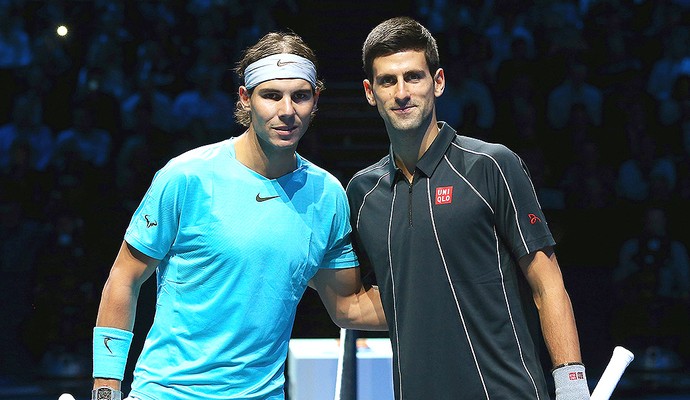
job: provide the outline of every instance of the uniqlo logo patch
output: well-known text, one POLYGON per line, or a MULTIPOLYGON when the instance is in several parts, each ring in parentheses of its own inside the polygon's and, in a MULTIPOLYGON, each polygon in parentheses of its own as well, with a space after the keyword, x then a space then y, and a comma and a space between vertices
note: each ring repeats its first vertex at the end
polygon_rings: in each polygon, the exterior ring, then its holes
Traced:
POLYGON ((445 187, 437 187, 435 195, 435 204, 437 205, 448 204, 452 203, 453 195, 453 186, 447 186, 445 187))
POLYGON ((580 380, 584 379, 584 374, 581 372, 572 372, 570 373, 569 374, 569 380, 580 380))

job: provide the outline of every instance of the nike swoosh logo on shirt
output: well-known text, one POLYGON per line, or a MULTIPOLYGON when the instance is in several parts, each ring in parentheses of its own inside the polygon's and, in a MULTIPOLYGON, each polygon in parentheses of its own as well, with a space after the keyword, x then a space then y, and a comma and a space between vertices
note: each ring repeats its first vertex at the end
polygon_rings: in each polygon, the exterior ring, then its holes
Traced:
POLYGON ((272 199, 280 197, 279 195, 274 196, 262 197, 261 198, 260 193, 257 193, 256 197, 256 201, 259 202, 263 202, 272 199))

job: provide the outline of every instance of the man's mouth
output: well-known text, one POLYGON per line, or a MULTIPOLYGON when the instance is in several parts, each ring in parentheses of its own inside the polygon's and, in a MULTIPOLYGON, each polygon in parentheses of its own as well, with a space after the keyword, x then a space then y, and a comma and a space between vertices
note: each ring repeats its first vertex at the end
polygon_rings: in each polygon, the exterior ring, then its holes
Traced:
POLYGON ((409 113, 416 106, 411 105, 407 105, 405 106, 392 108, 392 110, 394 113, 403 114, 409 113))
POLYGON ((274 127, 273 129, 279 132, 279 134, 283 134, 287 135, 292 133, 298 128, 295 126, 289 127, 285 126, 282 126, 278 127, 274 127))

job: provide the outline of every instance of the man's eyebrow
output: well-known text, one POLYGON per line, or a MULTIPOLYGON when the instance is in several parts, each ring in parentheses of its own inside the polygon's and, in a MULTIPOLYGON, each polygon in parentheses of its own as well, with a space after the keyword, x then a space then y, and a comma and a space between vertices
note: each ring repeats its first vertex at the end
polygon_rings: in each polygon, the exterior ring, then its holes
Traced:
POLYGON ((375 80, 378 81, 388 78, 395 78, 396 76, 395 74, 391 74, 385 73, 387 74, 382 74, 375 76, 375 80))
POLYGON ((424 76, 427 74, 425 69, 421 68, 423 69, 412 69, 404 72, 403 75, 403 76, 411 74, 424 75, 424 76))
MULTIPOLYGON (((418 69, 412 69, 404 71, 402 74, 403 77, 411 74, 426 75, 426 70, 422 68, 418 69)), ((386 73, 375 76, 375 80, 380 80, 385 78, 396 77, 396 74, 392 74, 386 73)))
POLYGON ((299 89, 292 91, 284 91, 279 89, 271 88, 260 88, 257 93, 262 96, 266 95, 275 94, 281 95, 286 94, 291 96, 297 94, 311 94, 313 93, 312 89, 308 88, 303 89, 299 89))
POLYGON ((259 94, 278 93, 282 92, 281 91, 277 89, 271 88, 260 88, 258 91, 259 94))

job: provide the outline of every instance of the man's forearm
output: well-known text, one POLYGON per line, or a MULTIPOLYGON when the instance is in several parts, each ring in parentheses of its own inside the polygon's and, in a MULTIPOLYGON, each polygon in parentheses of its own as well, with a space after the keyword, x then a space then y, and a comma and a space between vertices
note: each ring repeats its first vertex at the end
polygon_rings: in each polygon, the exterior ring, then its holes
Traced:
POLYGON ((352 329, 365 330, 384 331, 388 329, 379 291, 377 286, 363 286, 359 292, 353 295, 353 298, 347 302, 346 310, 343 318, 338 318, 338 323, 341 328, 352 329))
POLYGON ((130 331, 133 330, 138 294, 138 288, 133 287, 131 283, 122 283, 117 275, 117 271, 113 271, 106 283, 103 290, 100 303, 96 322, 96 326, 112 327, 130 331))
POLYGON ((372 330, 387 330, 386 320, 378 287, 361 283, 359 268, 337 269, 321 269, 310 281, 309 286, 318 291, 319 295, 331 318, 339 327, 347 329, 372 330))
MULTIPOLYGON (((117 275, 113 276, 112 274, 106 283, 102 295, 96 325, 98 327, 114 328, 117 330, 131 332, 133 329, 138 292, 131 285, 118 283, 117 275)), ((115 378, 98 376, 96 367, 102 365, 96 365, 98 358, 94 353, 94 376, 93 388, 104 387, 109 387, 117 390, 121 390, 121 381, 115 378)), ((127 354, 123 354, 124 359, 121 361, 126 364, 127 354)), ((129 338, 131 343, 131 333, 129 338)), ((110 341, 112 347, 113 342, 110 341)))
POLYGON ((571 362, 582 362, 578 334, 571 303, 567 292, 564 290, 553 293, 545 294, 538 305, 539 313, 543 335, 553 366, 571 362))

